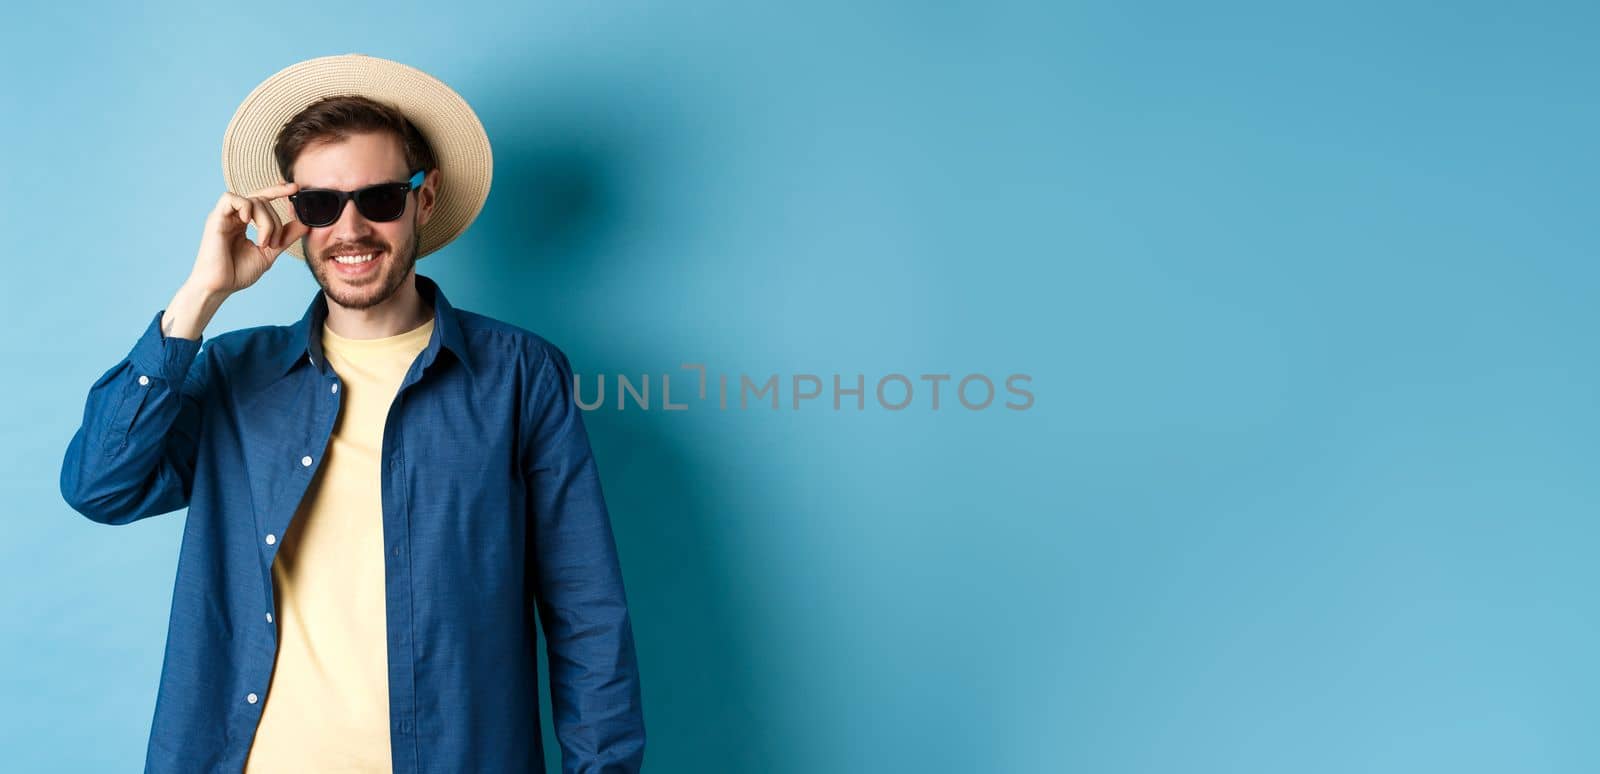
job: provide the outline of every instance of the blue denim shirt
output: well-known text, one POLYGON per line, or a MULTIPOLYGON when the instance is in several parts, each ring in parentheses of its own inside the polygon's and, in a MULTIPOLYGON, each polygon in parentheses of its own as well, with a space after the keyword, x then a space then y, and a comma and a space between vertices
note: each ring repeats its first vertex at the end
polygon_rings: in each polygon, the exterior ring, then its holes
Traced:
MULTIPOLYGON (((391 751, 394 772, 544 772, 536 660, 536 614, 546 633, 553 713, 565 774, 639 771, 645 747, 640 684, 618 553, 566 355, 538 334, 470 311, 453 309, 432 279, 418 274, 416 287, 435 313, 435 329, 395 396, 384 428, 382 493, 391 751)), ((128 354, 91 385, 82 421, 65 453, 59 484, 66 502, 90 520, 115 526, 188 507, 145 768, 147 772, 239 772, 245 763, 270 686, 278 644, 271 566, 291 519, 324 458, 341 404, 340 378, 321 357, 320 334, 328 303, 320 290, 298 323, 233 330, 208 340, 163 336, 158 311, 128 354)))

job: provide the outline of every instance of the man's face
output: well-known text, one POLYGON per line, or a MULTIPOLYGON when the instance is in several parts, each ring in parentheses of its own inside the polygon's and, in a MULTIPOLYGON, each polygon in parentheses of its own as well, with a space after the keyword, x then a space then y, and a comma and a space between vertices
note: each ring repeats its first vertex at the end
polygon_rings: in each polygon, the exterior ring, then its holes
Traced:
MULTIPOLYGON (((433 209, 436 172, 431 172, 421 191, 407 194, 407 210, 397 221, 371 222, 358 211, 353 200, 346 203, 338 221, 328 226, 310 229, 300 242, 309 269, 331 302, 350 309, 366 309, 385 302, 411 277, 420 243, 418 228, 430 218, 433 209), (339 262, 335 256, 374 254, 370 260, 354 263, 339 262)), ((302 188, 328 188, 349 191, 380 183, 405 181, 409 176, 399 140, 389 133, 362 133, 339 142, 313 144, 303 149, 293 166, 294 180, 302 188)))

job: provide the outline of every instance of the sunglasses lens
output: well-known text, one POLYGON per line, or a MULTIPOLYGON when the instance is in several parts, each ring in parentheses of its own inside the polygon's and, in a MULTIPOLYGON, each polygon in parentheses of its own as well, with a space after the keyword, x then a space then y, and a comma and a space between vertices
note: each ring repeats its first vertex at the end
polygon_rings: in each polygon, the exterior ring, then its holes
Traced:
POLYGON ((341 203, 339 197, 333 193, 322 191, 303 191, 295 195, 294 201, 297 217, 306 225, 316 227, 328 225, 337 220, 341 203))
POLYGON ((407 202, 407 192, 404 184, 378 186, 367 189, 356 195, 357 205, 363 216, 369 220, 382 222, 395 220, 401 216, 405 210, 407 202))

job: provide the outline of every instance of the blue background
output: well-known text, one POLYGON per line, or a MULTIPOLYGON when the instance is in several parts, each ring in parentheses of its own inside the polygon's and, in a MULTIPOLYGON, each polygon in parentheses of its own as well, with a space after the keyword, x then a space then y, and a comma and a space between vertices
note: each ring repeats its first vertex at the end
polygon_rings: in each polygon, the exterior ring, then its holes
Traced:
MULTIPOLYGON (((0 541, 0 743, 11 771, 136 771, 142 762, 160 667, 183 515, 110 529, 77 516, 59 497, 56 474, 91 382, 120 358, 189 272, 205 215, 221 191, 220 138, 238 102, 263 78, 299 59, 351 51, 402 60, 442 78, 474 105, 495 145, 495 189, 471 231, 419 264, 458 304, 544 333, 585 373, 667 373, 692 360, 724 374, 1032 374, 1031 410, 927 408, 833 412, 827 400, 796 410, 593 411, 587 415, 619 541, 641 653, 651 772, 1576 772, 1596 770, 1597 583, 1595 358, 1596 12, 1586 4, 1422 3, 713 3, 349 4, 43 4, 11 10, 3 64, 5 381, 0 382, 5 539, 0 541)), ((225 305, 207 333, 298 319, 316 285, 293 257, 225 305)))

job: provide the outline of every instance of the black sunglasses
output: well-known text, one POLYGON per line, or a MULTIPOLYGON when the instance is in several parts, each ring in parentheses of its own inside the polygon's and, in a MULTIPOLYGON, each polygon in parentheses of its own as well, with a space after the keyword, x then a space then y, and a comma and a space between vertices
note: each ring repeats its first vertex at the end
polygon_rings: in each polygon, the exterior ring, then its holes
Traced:
POLYGON ((299 221, 309 227, 325 227, 337 221, 343 212, 346 201, 353 199, 358 212, 369 221, 388 222, 398 219, 406 210, 409 192, 420 189, 427 170, 419 170, 406 182, 376 184, 352 191, 317 188, 304 189, 289 195, 299 221))

